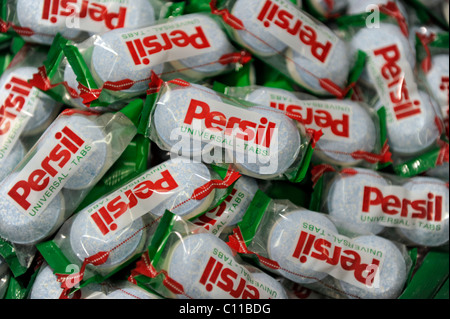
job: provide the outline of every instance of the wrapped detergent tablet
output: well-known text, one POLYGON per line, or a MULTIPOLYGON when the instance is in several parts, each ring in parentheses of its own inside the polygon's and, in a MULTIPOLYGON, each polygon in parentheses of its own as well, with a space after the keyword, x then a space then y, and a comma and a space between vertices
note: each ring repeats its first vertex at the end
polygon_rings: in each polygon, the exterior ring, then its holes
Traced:
POLYGON ((342 166, 361 166, 377 168, 391 161, 388 142, 385 133, 385 119, 382 114, 377 113, 365 103, 348 99, 318 99, 301 92, 289 91, 283 89, 253 85, 245 87, 228 87, 223 91, 230 95, 235 96, 257 104, 266 105, 284 112, 287 116, 300 121, 308 128, 321 131, 322 135, 316 145, 313 155, 313 162, 325 163, 342 166))
POLYGON ((258 179, 286 179, 296 182, 301 181, 307 168, 317 137, 314 131, 307 131, 301 123, 290 118, 280 111, 223 94, 203 85, 191 83, 179 79, 170 81, 155 80, 155 87, 147 97, 146 102, 151 105, 151 114, 142 118, 141 127, 147 128, 145 134, 162 149, 176 155, 226 168, 231 164, 239 173, 258 179))
POLYGON ((97 112, 68 109, 62 112, 52 123, 34 146, 14 170, 0 185, 1 200, 0 205, 0 236, 13 245, 33 246, 47 239, 54 234, 57 230, 74 211, 88 193, 120 156, 123 151, 137 133, 137 119, 143 107, 142 100, 136 100, 119 112, 101 114, 97 112))
MULTIPOLYGON (((444 125, 440 116, 440 110, 433 98, 416 75, 415 68, 415 56, 409 48, 409 42, 403 29, 388 16, 381 15, 383 19, 377 32, 363 24, 359 27, 347 27, 347 31, 352 35, 350 41, 358 48, 364 50, 367 55, 366 68, 360 80, 362 95, 361 99, 377 110, 384 108, 386 113, 386 126, 388 142, 392 156, 393 164, 398 174, 404 174, 404 166, 408 161, 413 162, 417 160, 422 156, 438 148, 444 129, 444 125), (383 31, 390 35, 382 36, 383 31), (396 33, 398 37, 391 37, 396 33)), ((417 166, 422 172, 430 168, 429 164, 422 164, 417 166)), ((342 18, 341 23, 348 22, 356 17, 351 17, 342 18)))
POLYGON ((193 218, 209 210, 214 203, 216 190, 230 187, 240 175, 235 172, 227 172, 214 174, 212 169, 201 163, 189 162, 181 158, 168 160, 148 170, 101 197, 78 212, 65 222, 52 240, 40 245, 40 253, 48 260, 56 250, 74 265, 78 266, 81 272, 79 279, 85 285, 90 280, 99 281, 122 269, 138 257, 148 247, 148 242, 165 210, 169 208, 181 217, 185 219, 193 218), (219 179, 212 179, 217 175, 219 179), (87 272, 82 271, 85 267, 87 272))
POLYGON ((258 192, 241 222, 227 242, 230 247, 238 251, 242 258, 251 258, 259 267, 282 276, 291 281, 330 297, 338 299, 350 298, 367 299, 393 299, 398 297, 403 290, 411 265, 411 261, 405 245, 374 235, 367 235, 370 240, 361 240, 365 236, 342 235, 330 216, 297 206, 286 200, 273 200, 262 192, 258 192))
POLYGON ((13 30, 27 41, 46 45, 50 45, 58 32, 67 38, 77 41, 85 39, 90 35, 103 33, 111 30, 123 28, 133 28, 151 25, 158 19, 165 17, 173 3, 160 0, 132 0, 104 2, 100 0, 80 1, 36 0, 6 0, 3 6, 4 11, 2 18, 5 24, 5 30, 13 30))
POLYGON ((246 0, 229 0, 217 6, 217 1, 211 1, 211 8, 213 13, 222 17, 232 39, 251 52, 258 58, 288 77, 308 92, 321 96, 332 96, 342 98, 347 94, 350 86, 349 76, 357 58, 349 49, 348 45, 343 41, 329 27, 313 18, 303 10, 298 8, 291 2, 287 0, 262 0, 254 1, 251 7, 246 0))
MULTIPOLYGON (((151 80, 152 71, 164 79, 182 77, 190 81, 201 81, 205 79, 232 71, 250 61, 250 56, 247 52, 235 48, 228 39, 218 17, 214 16, 209 13, 193 13, 156 21, 152 25, 142 28, 128 28, 116 29, 90 38, 80 43, 67 42, 65 38, 56 39, 52 47, 51 54, 63 54, 75 75, 77 83, 70 86, 78 92, 78 96, 86 106, 97 104, 108 104, 120 100, 124 100, 145 94, 151 80), (60 45, 65 40, 66 44, 60 45)), ((48 81, 53 85, 66 84, 72 75, 69 68, 65 74, 67 66, 55 63, 53 67, 45 68, 36 80, 35 85, 44 90, 49 87, 48 81), (48 79, 48 75, 55 69, 61 69, 58 77, 48 79)))
POLYGON ((31 85, 28 82, 36 71, 39 64, 45 57, 45 51, 27 45, 23 47, 0 77, 0 164, 1 168, 0 175, 1 182, 20 162, 25 156, 31 146, 36 139, 40 137, 50 124, 57 116, 61 108, 61 104, 46 94, 31 85))
POLYGON ((359 168, 339 170, 332 169, 314 170, 321 173, 314 179, 321 182, 314 185, 314 195, 310 207, 327 214, 332 217, 341 233, 349 233, 361 235, 373 234, 389 238, 394 237, 396 241, 403 242, 409 245, 432 247, 439 247, 449 242, 449 206, 448 202, 449 194, 448 184, 444 181, 437 178, 418 176, 411 178, 404 178, 396 175, 359 168))
POLYGON ((248 267, 227 245, 223 240, 208 232, 202 227, 197 226, 166 210, 159 224, 148 250, 137 263, 131 274, 134 281, 141 285, 150 287, 164 298, 176 299, 287 299, 286 292, 279 282, 271 276, 253 267, 248 267))

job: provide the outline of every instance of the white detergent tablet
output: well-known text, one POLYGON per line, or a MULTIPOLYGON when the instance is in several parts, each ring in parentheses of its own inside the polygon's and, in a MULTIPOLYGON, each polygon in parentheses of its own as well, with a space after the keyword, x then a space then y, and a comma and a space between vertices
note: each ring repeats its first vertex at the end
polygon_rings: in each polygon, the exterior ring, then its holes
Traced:
POLYGON ((398 228, 397 230, 400 235, 416 245, 435 247, 448 243, 449 239, 449 190, 447 182, 435 178, 418 176, 410 179, 403 187, 413 193, 417 192, 423 194, 428 193, 426 198, 424 194, 420 197, 427 199, 427 213, 434 216, 435 221, 429 223, 427 218, 417 222, 414 228, 398 228))
POLYGON ((366 186, 375 187, 381 187, 389 185, 386 179, 375 171, 361 168, 355 168, 357 174, 340 174, 334 178, 330 185, 327 193, 325 210, 331 217, 336 226, 342 233, 347 232, 359 234, 379 234, 385 227, 375 223, 364 223, 361 219, 362 208, 364 197, 364 189, 366 186))
POLYGON ((23 37, 28 41, 35 42, 46 45, 51 45, 55 36, 59 33, 63 36, 69 39, 75 39, 81 35, 83 31, 73 28, 69 28, 65 17, 50 16, 50 10, 45 10, 44 5, 48 4, 49 1, 45 0, 17 0, 16 9, 17 18, 20 26, 23 27, 30 28, 35 34, 29 37, 23 37))
MULTIPOLYGON (((436 117, 440 111, 436 103, 432 97, 424 91, 419 91, 420 101, 419 100, 421 113, 404 118, 398 120, 389 106, 385 107, 387 112, 387 122, 386 124, 388 137, 388 141, 391 151, 397 155, 415 155, 427 149, 436 142, 440 135, 438 127, 436 124, 436 117)), ((382 107, 382 103, 378 102, 374 109, 378 110, 382 107)))
POLYGON ((256 277, 254 279, 251 274, 244 276, 241 272, 245 266, 240 265, 234 258, 234 254, 225 242, 211 234, 200 233, 187 236, 180 239, 170 250, 167 255, 167 259, 163 268, 167 270, 168 276, 183 286, 184 291, 184 295, 176 295, 181 299, 189 298, 198 299, 266 299, 271 298, 275 299, 282 298, 284 294, 279 284, 271 285, 274 284, 265 278, 262 284, 256 277), (240 282, 244 287, 236 290, 226 284, 226 276, 240 282), (263 283, 268 285, 264 287, 263 283), (224 261, 226 257, 227 262, 224 261), (220 273, 223 274, 221 278, 220 273))
POLYGON ((245 28, 244 30, 233 30, 234 36, 237 42, 256 54, 265 57, 276 55, 284 51, 287 47, 287 45, 275 36, 268 32, 258 20, 259 9, 264 1, 260 0, 254 1, 251 6, 247 0, 237 0, 232 9, 232 15, 241 20, 245 28))
POLYGON ((355 152, 360 151, 369 153, 374 151, 378 140, 377 135, 377 129, 375 123, 368 110, 358 102, 347 100, 324 100, 324 102, 337 105, 341 105, 347 109, 349 114, 347 114, 348 132, 343 129, 343 134, 338 135, 327 130, 316 144, 316 148, 314 154, 323 161, 329 163, 344 166, 356 166, 364 160, 357 159, 352 156, 355 152))
MULTIPOLYGON (((431 68, 426 74, 426 80, 431 93, 443 111, 445 107, 448 109, 449 101, 449 54, 439 54, 432 57, 431 62, 431 68)), ((441 117, 446 115, 441 112, 441 117)))
POLYGON ((182 158, 176 158, 164 162, 161 167, 163 167, 169 171, 173 179, 177 185, 173 192, 173 195, 150 211, 152 215, 160 217, 165 213, 166 209, 177 215, 186 219, 192 218, 208 210, 214 198, 215 192, 214 190, 203 199, 191 199, 195 190, 209 183, 212 179, 212 175, 208 167, 203 163, 188 161, 182 158))
POLYGON ((268 179, 282 176, 299 157, 301 150, 302 138, 296 121, 290 118, 283 113, 268 106, 252 106, 246 110, 254 112, 259 116, 264 116, 260 121, 268 127, 264 129, 266 135, 265 140, 269 139, 271 143, 263 142, 267 145, 260 146, 251 144, 247 147, 239 147, 237 145, 235 150, 227 149, 227 151, 233 159, 235 166, 242 174, 259 179, 268 179))
POLYGON ((333 95, 320 85, 320 80, 325 79, 330 80, 339 87, 343 89, 346 87, 347 82, 352 62, 354 59, 351 51, 347 44, 338 38, 331 54, 326 63, 320 63, 309 58, 290 48, 286 51, 286 65, 290 76, 300 85, 314 94, 319 95, 325 95, 329 96, 333 95))
POLYGON ((407 271, 408 271, 405 258, 400 250, 395 244, 388 240, 378 236, 363 236, 352 239, 352 242, 356 245, 369 247, 374 250, 380 251, 382 252, 383 260, 379 267, 379 280, 373 283, 373 286, 360 287, 341 281, 341 286, 344 292, 349 298, 372 299, 396 299, 402 292, 408 275, 407 271))
POLYGON ((91 59, 91 69, 94 77, 97 83, 100 87, 106 82, 114 82, 126 80, 131 80, 135 82, 133 86, 125 89, 117 88, 117 91, 112 90, 108 91, 112 94, 125 95, 132 97, 145 93, 148 88, 152 71, 158 74, 162 73, 163 68, 163 64, 154 65, 136 69, 133 60, 128 51, 127 46, 123 41, 121 35, 131 30, 125 29, 117 29, 105 33, 98 37, 95 41, 91 59))
MULTIPOLYGON (((414 69, 416 61, 415 52, 411 46, 408 38, 402 33, 400 28, 397 24, 381 22, 378 28, 371 28, 365 27, 356 32, 350 41, 351 51, 355 54, 357 50, 364 51, 370 55, 372 51, 379 49, 385 48, 391 45, 396 45, 400 53, 400 58, 404 58, 412 68, 410 69, 414 69)), ((374 87, 374 84, 368 70, 367 65, 361 74, 360 81, 364 84, 370 87, 374 87)))
POLYGON ((6 96, 3 98, 7 98, 9 94, 14 94, 14 100, 16 104, 23 103, 21 113, 27 117, 26 123, 22 129, 21 136, 34 136, 43 132, 56 117, 60 109, 60 105, 56 101, 46 94, 39 90, 30 86, 25 86, 21 82, 28 82, 38 70, 37 68, 28 66, 24 66, 5 71, 0 78, 0 89, 6 96))
POLYGON ((0 160, 0 183, 10 174, 23 159, 27 153, 27 151, 24 146, 19 140, 15 144, 12 149, 7 156, 8 157, 2 158, 0 160))
POLYGON ((227 35, 218 22, 208 15, 200 14, 189 14, 182 16, 176 17, 171 21, 175 23, 193 19, 200 21, 200 24, 205 33, 205 36, 209 41, 213 48, 213 50, 203 54, 172 61, 170 62, 175 69, 177 71, 193 80, 200 80, 206 77, 210 77, 218 75, 225 71, 229 66, 219 62, 222 56, 235 52, 236 50, 229 41, 227 35))
POLYGON ((14 180, 18 173, 13 173, 4 180, 0 186, 0 237, 1 237, 15 244, 32 245, 46 239, 54 233, 62 224, 66 218, 65 214, 66 210, 63 196, 59 193, 53 195, 50 202, 46 208, 34 216, 30 216, 25 213, 20 211, 12 202, 13 201, 7 194, 13 186, 14 180))
POLYGON ((312 7, 319 13, 324 17, 328 17, 337 14, 342 13, 346 7, 348 2, 348 0, 335 0, 331 1, 321 0, 310 0, 309 2, 312 7))
MULTIPOLYGON (((61 116, 53 122, 53 123, 45 133, 50 138, 57 134, 66 126, 70 128, 76 134, 83 139, 90 148, 88 160, 83 161, 77 168, 76 172, 71 175, 64 186, 65 189, 78 190, 86 189, 95 185, 108 165, 108 157, 110 153, 110 148, 108 136, 104 133, 103 126, 96 120, 97 116, 93 115, 73 114, 69 116, 61 116)), ((42 144, 41 142, 38 147, 42 144)))
POLYGON ((70 228, 69 238, 71 251, 70 255, 77 259, 81 263, 87 258, 101 252, 109 252, 109 256, 105 263, 97 266, 89 265, 92 269, 101 273, 106 274, 131 259, 135 254, 139 253, 144 246, 147 233, 143 219, 139 218, 135 220, 130 224, 115 231, 104 234, 102 232, 91 217, 92 213, 85 209, 74 216, 70 228))
POLYGON ((182 151, 182 155, 189 158, 191 155, 198 156, 204 152, 204 148, 209 142, 201 141, 189 133, 194 134, 195 130, 200 131, 201 127, 193 127, 191 131, 186 129, 184 124, 187 113, 193 100, 209 103, 210 102, 221 102, 220 96, 213 90, 203 86, 195 84, 192 84, 186 87, 182 86, 173 86, 168 88, 159 98, 156 104, 152 120, 157 138, 157 144, 160 144, 162 149, 170 151, 176 154, 182 151))
POLYGON ((59 299, 63 291, 61 287, 61 283, 57 281, 57 277, 54 273, 52 269, 48 265, 44 265, 39 271, 32 285, 29 296, 29 299, 59 299))
POLYGON ((299 236, 305 223, 314 225, 322 231, 337 234, 338 232, 334 224, 323 214, 304 209, 297 210, 284 214, 277 219, 270 231, 267 241, 267 247, 268 257, 272 260, 278 263, 281 268, 276 271, 284 277, 294 282, 301 284, 307 284, 316 282, 321 280, 329 275, 324 272, 319 272, 307 266, 302 262, 303 258, 296 259, 291 256, 295 250, 299 240, 299 236))

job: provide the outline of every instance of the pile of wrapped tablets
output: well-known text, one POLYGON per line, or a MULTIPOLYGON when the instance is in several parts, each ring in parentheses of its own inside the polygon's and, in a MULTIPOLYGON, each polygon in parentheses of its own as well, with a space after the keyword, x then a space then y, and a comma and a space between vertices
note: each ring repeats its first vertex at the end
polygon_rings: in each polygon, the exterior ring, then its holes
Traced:
MULTIPOLYGON (((0 29, 0 299, 400 299, 411 294, 415 277, 428 253, 448 254, 449 236, 449 0, 197 0, 175 1, 153 0, 1 0, 0 29)), ((446 277, 436 280, 441 286, 446 277)))

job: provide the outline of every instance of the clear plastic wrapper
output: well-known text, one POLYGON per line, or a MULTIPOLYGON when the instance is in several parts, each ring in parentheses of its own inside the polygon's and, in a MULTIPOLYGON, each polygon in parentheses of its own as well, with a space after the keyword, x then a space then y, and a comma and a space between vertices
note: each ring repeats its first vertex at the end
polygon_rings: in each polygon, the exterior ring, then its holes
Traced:
POLYGON ((21 36, 28 42, 50 45, 58 32, 65 37, 76 41, 80 41, 94 34, 100 34, 112 30, 122 28, 135 28, 149 25, 166 15, 173 3, 160 0, 135 0, 115 1, 89 0, 91 1, 79 0, 62 1, 58 0, 4 0, 2 4, 1 28, 2 32, 13 32, 21 36))
POLYGON ((392 161, 386 134, 384 113, 377 113, 365 103, 346 99, 342 100, 334 99, 321 99, 296 91, 288 91, 280 88, 257 86, 247 86, 245 87, 226 87, 224 91, 227 95, 231 95, 250 102, 269 106, 275 109, 285 112, 287 116, 301 121, 306 127, 318 131, 322 131, 322 135, 316 145, 313 155, 313 163, 326 163, 345 167, 358 166, 377 168, 387 165, 392 161))
POLYGON ((445 130, 440 109, 433 96, 416 75, 416 56, 408 37, 408 29, 404 21, 392 17, 397 17, 391 11, 389 14, 381 13, 379 28, 370 28, 366 26, 360 15, 350 16, 340 18, 339 23, 342 29, 346 34, 345 38, 354 50, 363 50, 367 55, 366 66, 355 89, 354 98, 365 102, 376 110, 384 108, 386 112, 386 126, 388 142, 392 156, 393 167, 397 175, 408 176, 414 176, 433 167, 437 164, 425 159, 437 154, 445 137, 445 130))
POLYGON ((33 84, 45 91, 58 87, 65 92, 66 100, 71 100, 78 105, 92 106, 110 104, 145 94, 151 79, 152 71, 165 80, 181 77, 192 82, 199 82, 211 77, 232 72, 251 60, 250 54, 234 47, 228 39, 218 18, 208 13, 203 12, 189 14, 158 20, 153 24, 143 28, 116 29, 99 35, 95 35, 82 42, 74 43, 62 37, 57 37, 52 45, 47 62, 36 75, 33 84))
POLYGON ((251 7, 246 0, 228 0, 226 1, 211 1, 211 12, 221 17, 227 28, 230 38, 260 59, 292 80, 306 91, 318 96, 331 96, 341 98, 345 97, 351 88, 353 80, 350 75, 357 66, 358 54, 353 54, 346 43, 326 25, 318 21, 288 0, 279 0, 269 1, 263 0, 253 1, 251 7))
POLYGON ((0 256, 0 299, 3 299, 6 294, 11 274, 9 270, 9 267, 5 260, 0 256))
POLYGON ((448 245, 449 235, 449 194, 448 183, 436 178, 424 176, 418 176, 410 178, 404 178, 396 175, 359 168, 336 170, 331 167, 322 167, 318 166, 314 168, 315 174, 314 178, 317 182, 314 187, 314 193, 310 208, 327 214, 334 218, 337 226, 345 232, 363 235, 369 233, 396 240, 409 246, 430 247, 444 247, 448 245))
POLYGON ((32 78, 38 67, 45 58, 46 52, 37 47, 29 46, 25 46, 16 54, 14 59, 10 63, 8 67, 2 74, 0 80, 0 182, 6 178, 22 160, 37 140, 47 128, 52 121, 58 116, 62 105, 52 98, 31 85, 27 82, 32 78))
POLYGON ((449 0, 404 0, 408 5, 415 10, 418 17, 423 23, 432 24, 438 25, 439 27, 444 28, 448 30, 449 26, 449 0))
POLYGON ((340 233, 340 229, 330 216, 294 205, 288 201, 273 200, 263 193, 258 192, 244 218, 227 242, 230 247, 238 251, 242 257, 249 258, 260 267, 334 299, 396 299, 404 289, 411 265, 411 260, 404 245, 372 234, 348 236, 340 233))
POLYGON ((305 10, 313 16, 322 21, 327 22, 345 13, 348 6, 348 0, 306 0, 304 6, 305 10))
POLYGON ((162 149, 169 152, 174 156, 179 156, 226 168, 231 164, 239 173, 258 179, 287 179, 294 182, 299 182, 304 178, 318 135, 316 131, 305 128, 303 124, 290 118, 280 111, 223 94, 203 85, 190 83, 182 80, 164 81, 155 77, 152 92, 146 96, 151 109, 150 115, 143 116, 141 127, 147 136, 162 149))
POLYGON ((206 232, 204 228, 190 223, 167 211, 159 224, 148 250, 137 263, 131 274, 133 281, 144 287, 148 287, 166 298, 173 299, 288 299, 285 290, 277 280, 263 271, 245 263, 229 248, 225 242, 213 234, 206 232))
POLYGON ((36 245, 52 236, 77 207, 94 186, 115 162, 137 133, 137 117, 142 110, 143 102, 138 100, 131 103, 120 112, 101 114, 97 112, 68 109, 62 112, 47 129, 25 157, 0 185, 1 198, 0 205, 0 236, 14 247, 22 247, 17 251, 33 251, 36 245))
POLYGON ((245 176, 241 176, 235 183, 230 193, 220 204, 198 217, 192 220, 194 224, 202 227, 209 232, 221 238, 223 233, 225 237, 233 227, 234 228, 237 223, 240 222, 251 201, 259 188, 258 181, 251 177, 245 176))
MULTIPOLYGON (((135 178, 125 183, 112 192, 106 194, 83 209, 66 221, 51 241, 40 245, 40 251, 44 258, 51 260, 55 250, 72 264, 77 266, 76 282, 71 282, 71 275, 57 273, 58 277, 65 283, 63 295, 68 295, 76 284, 81 283, 83 287, 90 283, 102 281, 129 264, 147 248, 149 241, 166 209, 171 209, 181 217, 185 219, 194 218, 224 201, 217 196, 232 185, 240 175, 236 172, 230 171, 217 173, 202 163, 187 162, 182 159, 175 159, 166 161, 149 169, 135 178)), ((62 261, 56 261, 54 265, 60 265, 62 261)))

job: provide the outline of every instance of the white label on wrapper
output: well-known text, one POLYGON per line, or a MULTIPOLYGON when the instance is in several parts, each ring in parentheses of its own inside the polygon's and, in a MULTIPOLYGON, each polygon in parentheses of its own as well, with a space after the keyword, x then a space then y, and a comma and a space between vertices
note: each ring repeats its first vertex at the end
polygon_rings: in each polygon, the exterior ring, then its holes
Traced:
MULTIPOLYGON (((208 144, 231 150, 241 154, 253 154, 258 158, 262 160, 270 157, 271 150, 276 150, 278 138, 278 133, 279 123, 265 115, 243 108, 212 100, 201 100, 191 99, 190 103, 183 122, 180 127, 173 132, 174 136, 184 136, 202 142, 207 142, 208 144)), ((265 113, 270 112, 270 109, 264 111, 265 113)))
POLYGON ((421 191, 410 191, 400 186, 374 186, 366 185, 363 189, 360 195, 361 200, 360 205, 361 209, 359 215, 361 223, 374 223, 389 227, 397 227, 409 229, 421 229, 426 231, 435 232, 443 231, 443 218, 450 213, 446 210, 446 206, 444 202, 446 198, 445 194, 440 194, 435 191, 431 192, 421 191))
POLYGON ((90 32, 103 33, 115 29, 127 27, 129 8, 133 1, 126 0, 118 1, 90 0, 43 0, 41 7, 41 18, 39 21, 40 24, 48 26, 62 26, 90 32))
POLYGON ((127 48, 129 56, 133 63, 133 67, 137 70, 148 67, 158 65, 163 63, 196 56, 214 51, 214 39, 208 39, 205 28, 202 24, 200 19, 196 18, 192 18, 177 22, 172 22, 156 25, 125 33, 120 34, 122 42, 127 48))
POLYGON ((32 217, 37 216, 44 211, 54 198, 62 189, 67 182, 77 171, 82 164, 89 160, 89 156, 95 151, 92 141, 82 139, 70 126, 66 126, 53 136, 49 136, 42 142, 43 144, 14 178, 11 182, 7 194, 7 198, 21 213, 32 217))
POLYGON ((402 47, 396 44, 391 44, 367 52, 368 56, 368 70, 371 78, 382 101, 386 107, 388 123, 397 122, 416 116, 421 116, 423 103, 421 99, 412 68, 406 59, 402 47))
POLYGON ((322 130, 323 134, 321 140, 347 142, 351 143, 350 136, 351 136, 350 127, 351 129, 350 121, 352 117, 352 108, 343 103, 314 100, 298 100, 276 94, 270 94, 270 106, 284 112, 292 118, 300 120, 307 127, 316 130, 322 130))
POLYGON ((249 203, 251 199, 251 195, 244 191, 238 190, 234 188, 229 196, 218 206, 212 209, 201 216, 194 221, 194 224, 201 226, 209 232, 214 235, 219 236, 225 228, 234 219, 237 214, 242 211, 244 203, 249 203))
POLYGON ((302 264, 305 268, 314 270, 314 271, 327 273, 337 279, 361 288, 376 286, 379 281, 379 275, 383 266, 384 256, 383 251, 356 244, 349 238, 335 233, 331 233, 315 224, 305 221, 301 227, 297 242, 292 243, 292 247, 289 251, 289 256, 290 260, 302 264))
POLYGON ((278 297, 280 292, 274 287, 269 287, 266 283, 262 283, 254 279, 247 268, 235 261, 234 256, 218 248, 214 248, 212 251, 205 254, 210 256, 207 260, 206 264, 199 265, 199 270, 201 274, 199 281, 195 284, 197 289, 203 292, 208 292, 212 298, 219 299, 274 299, 278 297))
POLYGON ((288 0, 268 0, 261 1, 255 21, 257 22, 271 34, 275 37, 306 58, 314 63, 326 65, 339 39, 333 32, 326 27, 320 25, 308 16, 298 9, 288 0))
MULTIPOLYGON (((117 190, 86 208, 93 222, 104 236, 113 232, 117 232, 131 224, 135 220, 150 212, 156 207, 176 194, 177 192, 182 191, 183 186, 176 182, 176 177, 179 172, 174 172, 164 163, 149 170, 126 185, 117 190)), ((172 209, 168 206, 167 209, 172 209)))
POLYGON ((7 157, 19 138, 27 123, 34 113, 36 108, 39 95, 39 91, 31 85, 25 80, 12 73, 9 75, 5 85, 0 90, 0 162, 7 157))

